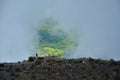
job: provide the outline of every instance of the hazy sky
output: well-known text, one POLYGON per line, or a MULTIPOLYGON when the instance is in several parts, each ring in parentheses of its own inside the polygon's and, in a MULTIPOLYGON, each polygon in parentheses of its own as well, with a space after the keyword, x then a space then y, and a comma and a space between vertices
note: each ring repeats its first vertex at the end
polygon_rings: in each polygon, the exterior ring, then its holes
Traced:
POLYGON ((120 1, 118 0, 1 0, 0 3, 0 62, 8 61, 16 61, 26 59, 34 49, 32 42, 33 37, 34 33, 32 31, 31 33, 31 28, 40 24, 43 19, 50 17, 54 18, 57 22, 61 24, 66 31, 70 31, 72 29, 74 33, 75 32, 81 32, 79 33, 83 35, 76 36, 79 37, 79 46, 76 51, 75 51, 71 57, 73 58, 84 57, 92 57, 97 58, 108 59, 112 58, 118 60, 120 60, 120 13, 120 1))

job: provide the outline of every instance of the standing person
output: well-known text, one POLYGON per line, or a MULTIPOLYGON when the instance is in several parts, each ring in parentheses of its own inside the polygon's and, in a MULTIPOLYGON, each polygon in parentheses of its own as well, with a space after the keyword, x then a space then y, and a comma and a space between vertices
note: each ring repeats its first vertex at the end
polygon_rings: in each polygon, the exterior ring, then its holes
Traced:
POLYGON ((36 58, 38 58, 38 54, 36 52, 36 58))

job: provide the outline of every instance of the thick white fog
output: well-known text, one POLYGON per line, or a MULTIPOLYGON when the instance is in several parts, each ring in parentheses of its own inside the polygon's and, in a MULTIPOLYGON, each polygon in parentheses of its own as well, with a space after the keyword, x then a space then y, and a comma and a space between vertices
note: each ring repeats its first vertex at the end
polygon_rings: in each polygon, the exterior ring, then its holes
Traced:
POLYGON ((32 31, 33 27, 35 27, 41 23, 45 18, 49 18, 50 17, 54 19, 60 24, 61 24, 63 29, 67 31, 73 31, 70 33, 78 33, 80 34, 76 36, 79 38, 79 45, 72 55, 71 54, 70 58, 89 57, 105 59, 111 59, 120 60, 120 8, 120 1, 118 0, 1 0, 0 3, 0 62, 15 62, 21 60, 19 61, 26 59, 31 55, 34 53, 33 38, 34 40, 34 32, 32 31))

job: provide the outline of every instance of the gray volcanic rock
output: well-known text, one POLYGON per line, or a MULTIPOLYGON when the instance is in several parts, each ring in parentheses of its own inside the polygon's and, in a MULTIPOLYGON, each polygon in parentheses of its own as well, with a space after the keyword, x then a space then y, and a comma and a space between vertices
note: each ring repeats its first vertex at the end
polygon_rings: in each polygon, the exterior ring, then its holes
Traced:
POLYGON ((56 57, 29 57, 28 61, 26 61, 15 63, 0 63, 0 80, 120 80, 120 61, 115 61, 111 59, 112 60, 104 60, 88 58, 72 59, 63 59, 56 57))

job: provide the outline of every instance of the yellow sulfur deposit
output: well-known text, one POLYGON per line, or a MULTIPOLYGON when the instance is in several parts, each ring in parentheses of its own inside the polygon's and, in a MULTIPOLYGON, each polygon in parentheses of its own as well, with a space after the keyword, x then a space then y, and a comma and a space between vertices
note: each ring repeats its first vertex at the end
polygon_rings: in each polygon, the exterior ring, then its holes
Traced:
POLYGON ((57 49, 49 47, 46 47, 42 48, 42 50, 38 50, 38 52, 37 50, 38 56, 42 57, 49 56, 57 56, 63 58, 64 52, 63 50, 59 49, 57 49))
POLYGON ((39 26, 38 27, 36 30, 37 30, 37 41, 35 47, 36 45, 36 53, 37 53, 39 57, 52 56, 62 57, 62 58, 66 56, 67 52, 66 54, 66 50, 70 48, 70 47, 75 45, 76 43, 76 38, 73 37, 69 34, 63 30, 57 27, 59 27, 58 23, 57 25, 56 22, 53 21, 48 19, 39 26))

